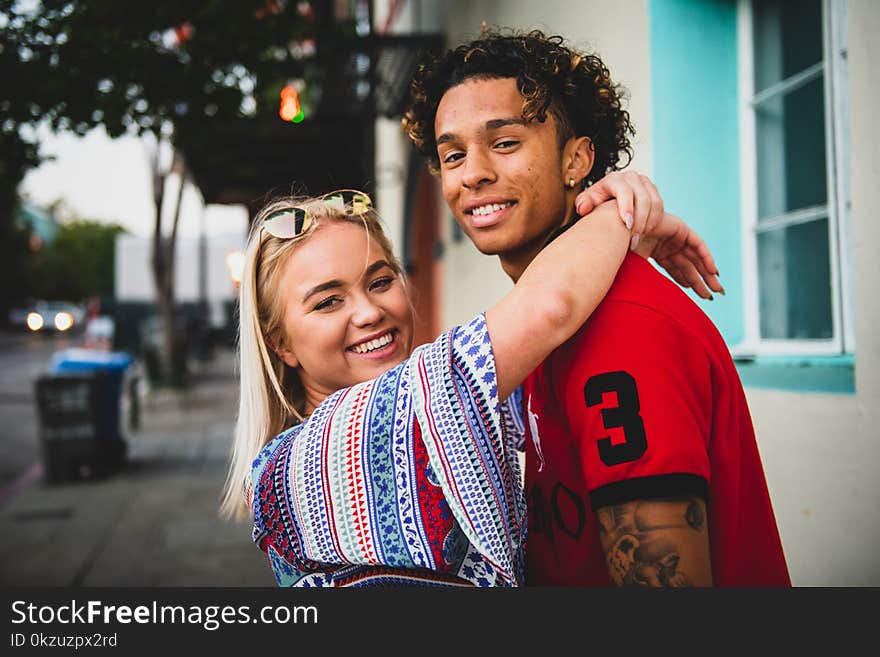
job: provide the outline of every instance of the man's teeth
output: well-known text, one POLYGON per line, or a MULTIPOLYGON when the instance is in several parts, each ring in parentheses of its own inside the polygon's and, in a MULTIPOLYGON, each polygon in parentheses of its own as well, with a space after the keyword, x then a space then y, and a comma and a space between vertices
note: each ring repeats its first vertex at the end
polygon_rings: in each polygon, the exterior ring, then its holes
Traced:
POLYGON ((352 347, 353 351, 360 354, 366 353, 380 348, 392 342, 393 338, 392 333, 388 333, 380 337, 365 343, 360 344, 352 347))
POLYGON ((501 210, 512 205, 512 202, 508 202, 503 204, 488 204, 483 206, 477 207, 472 210, 472 214, 477 216, 481 216, 493 213, 501 210))

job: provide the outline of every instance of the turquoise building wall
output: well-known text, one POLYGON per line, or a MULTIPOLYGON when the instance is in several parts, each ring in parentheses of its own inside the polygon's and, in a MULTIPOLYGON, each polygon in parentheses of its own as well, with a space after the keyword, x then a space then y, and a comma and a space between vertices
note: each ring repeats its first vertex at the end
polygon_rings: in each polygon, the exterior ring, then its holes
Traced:
POLYGON ((668 211, 681 216, 703 236, 715 255, 726 294, 710 302, 698 302, 719 328, 729 346, 735 345, 745 338, 742 265, 737 40, 737 9, 735 0, 649 0, 649 49, 652 96, 653 174, 668 211))

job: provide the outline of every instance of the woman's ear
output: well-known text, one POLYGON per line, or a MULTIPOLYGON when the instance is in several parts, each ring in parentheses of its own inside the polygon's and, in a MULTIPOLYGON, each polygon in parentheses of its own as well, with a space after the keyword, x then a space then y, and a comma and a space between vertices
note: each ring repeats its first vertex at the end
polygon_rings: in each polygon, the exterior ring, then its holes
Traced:
POLYGON ((279 345, 272 348, 276 354, 284 363, 290 367, 295 368, 299 366, 299 361, 294 352, 286 348, 282 345, 279 345))
POLYGON ((567 185, 572 179, 580 189, 579 185, 592 169, 595 157, 595 152, 590 137, 571 137, 564 146, 562 162, 563 166, 563 179, 567 185))

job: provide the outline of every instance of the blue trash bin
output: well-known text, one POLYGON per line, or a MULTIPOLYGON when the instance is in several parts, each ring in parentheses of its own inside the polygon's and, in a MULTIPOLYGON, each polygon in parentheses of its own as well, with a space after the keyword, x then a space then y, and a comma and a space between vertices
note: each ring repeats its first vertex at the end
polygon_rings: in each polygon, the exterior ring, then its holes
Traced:
POLYGON ((61 374, 75 374, 99 371, 107 375, 101 378, 105 381, 99 403, 99 431, 105 439, 121 439, 120 409, 124 375, 132 362, 132 357, 126 352, 103 351, 79 348, 70 348, 56 352, 50 362, 49 373, 54 375, 61 374))
POLYGON ((134 363, 128 353, 99 351, 87 349, 68 349, 54 353, 47 372, 36 379, 35 388, 39 425, 39 434, 46 482, 53 483, 108 474, 120 468, 125 462, 127 446, 121 432, 121 408, 123 386, 128 368, 134 363))

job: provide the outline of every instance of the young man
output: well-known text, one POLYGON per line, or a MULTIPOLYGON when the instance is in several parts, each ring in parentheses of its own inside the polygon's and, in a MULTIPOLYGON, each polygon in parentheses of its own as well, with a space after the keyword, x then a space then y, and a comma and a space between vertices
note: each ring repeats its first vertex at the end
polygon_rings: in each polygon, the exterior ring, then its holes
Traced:
MULTIPOLYGON (((629 254, 606 298, 581 331, 546 360, 523 386, 524 412, 528 426, 526 481, 528 498, 527 583, 540 585, 634 585, 657 586, 718 585, 789 586, 790 582, 743 391, 727 348, 713 324, 685 294, 636 253, 629 254)), ((403 123, 413 141, 440 174, 444 196, 459 225, 483 254, 498 255, 503 270, 515 281, 534 256, 575 218, 603 199, 603 190, 589 187, 631 155, 629 114, 621 108, 620 93, 600 59, 567 48, 561 39, 534 32, 524 35, 487 34, 421 67, 414 78, 412 102, 403 123)), ((636 214, 660 200, 647 178, 634 202, 636 214)))

